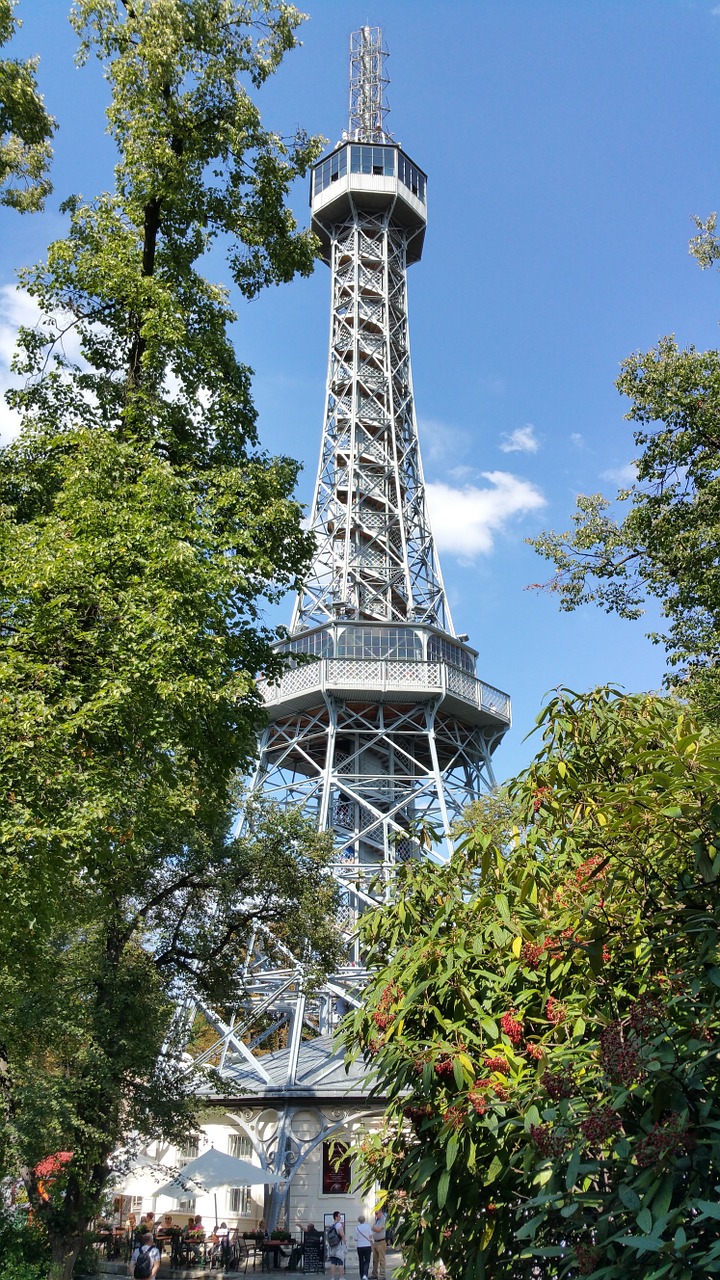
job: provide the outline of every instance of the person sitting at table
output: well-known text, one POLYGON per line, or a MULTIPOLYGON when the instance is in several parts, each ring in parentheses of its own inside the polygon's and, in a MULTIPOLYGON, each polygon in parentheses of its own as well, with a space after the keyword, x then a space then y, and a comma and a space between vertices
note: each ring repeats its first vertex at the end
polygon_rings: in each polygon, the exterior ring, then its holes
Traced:
POLYGON ((212 1244, 212 1249, 210 1257, 211 1262, 211 1266, 217 1265, 220 1260, 226 1255, 229 1250, 230 1232, 226 1222, 222 1222, 219 1227, 214 1230, 210 1237, 212 1244))
POLYGON ((188 1250, 188 1261, 198 1262, 200 1259, 200 1253, 199 1244, 203 1243, 205 1239, 205 1234, 200 1214, 195 1217, 188 1218, 188 1222, 183 1234, 188 1250))

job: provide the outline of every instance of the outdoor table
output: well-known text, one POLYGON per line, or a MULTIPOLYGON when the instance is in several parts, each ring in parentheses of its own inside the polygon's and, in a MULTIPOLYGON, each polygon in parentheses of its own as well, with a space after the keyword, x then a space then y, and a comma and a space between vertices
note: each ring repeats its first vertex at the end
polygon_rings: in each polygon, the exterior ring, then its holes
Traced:
POLYGON ((261 1242, 260 1247, 262 1251, 262 1270, 270 1271, 270 1254, 274 1254, 272 1270, 284 1269, 280 1260, 281 1256, 290 1256, 282 1251, 288 1250, 291 1254, 294 1241, 272 1239, 270 1240, 261 1242))
POLYGON ((201 1265, 205 1266, 212 1250, 212 1243, 208 1240, 183 1239, 181 1236, 173 1238, 172 1265, 191 1265, 196 1262, 201 1265))

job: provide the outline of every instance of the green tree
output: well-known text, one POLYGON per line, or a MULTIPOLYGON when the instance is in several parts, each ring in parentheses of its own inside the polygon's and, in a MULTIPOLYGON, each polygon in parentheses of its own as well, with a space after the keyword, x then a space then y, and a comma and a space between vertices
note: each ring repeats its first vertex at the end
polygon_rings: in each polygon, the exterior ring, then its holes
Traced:
MULTIPOLYGON (((664 337, 650 352, 634 354, 624 361, 616 387, 631 402, 627 418, 639 425, 634 432, 636 481, 618 494, 618 500, 629 505, 624 516, 614 518, 609 501, 601 494, 579 496, 570 533, 548 532, 530 541, 537 551, 555 565, 555 575, 545 586, 559 595, 562 609, 571 610, 589 601, 629 619, 640 617, 647 594, 659 599, 668 629, 651 637, 666 646, 672 671, 669 682, 687 694, 716 721, 720 715, 718 671, 720 664, 720 579, 717 566, 717 548, 720 535, 720 352, 679 348, 673 337, 664 337)), ((691 242, 691 250, 704 268, 720 257, 714 215, 705 222, 698 220, 699 233, 691 242)))
POLYGON ((378 1181, 400 1219, 405 1275, 448 1273, 452 1278, 592 1275, 607 1280, 716 1274, 720 1268, 719 1211, 712 1189, 720 1177, 719 1009, 720 742, 670 700, 600 691, 583 696, 562 691, 540 716, 542 747, 534 762, 508 789, 511 821, 499 830, 496 810, 485 820, 481 811, 450 864, 428 877, 427 868, 401 868, 394 903, 362 917, 361 932, 376 976, 348 1031, 350 1047, 371 1062, 378 1094, 389 1099, 385 1130, 363 1144, 367 1182, 378 1181))
MULTIPOLYGON (((47 174, 51 155, 50 139, 54 130, 54 122, 45 109, 37 88, 36 75, 37 59, 24 62, 3 57, 0 61, 0 203, 25 211, 35 211, 42 208, 51 187, 47 174)), ((0 47, 9 41, 20 23, 14 14, 17 0, 0 0, 0 47)))
POLYGON ((34 1213, 50 1234, 53 1277, 69 1276, 88 1220, 100 1204, 112 1150, 126 1133, 177 1135, 192 1123, 194 1079, 180 1064, 182 1041, 170 1015, 181 990, 234 1007, 248 923, 260 915, 286 945, 322 968, 335 956, 327 843, 295 815, 257 810, 241 838, 232 837, 238 773, 248 765, 264 715, 254 676, 281 670, 261 610, 298 581, 312 548, 293 495, 297 464, 258 450, 249 370, 237 360, 227 330, 234 317, 225 290, 202 276, 199 261, 213 245, 225 250, 232 276, 245 296, 313 268, 314 238, 297 229, 287 204, 288 187, 319 151, 319 140, 283 140, 264 128, 253 96, 294 43, 301 17, 293 7, 268 0, 76 0, 72 10, 84 57, 96 52, 113 89, 108 124, 118 152, 114 188, 89 204, 68 200, 69 233, 50 246, 47 261, 21 275, 41 312, 38 327, 21 331, 15 369, 25 380, 9 397, 23 424, 17 440, 0 455, 0 686, 0 1114, 2 1171, 22 1168, 34 1213), (34 1172, 40 1160, 61 1149, 74 1154, 46 1187, 34 1172), (80 354, 71 360, 62 343, 70 333, 80 354))

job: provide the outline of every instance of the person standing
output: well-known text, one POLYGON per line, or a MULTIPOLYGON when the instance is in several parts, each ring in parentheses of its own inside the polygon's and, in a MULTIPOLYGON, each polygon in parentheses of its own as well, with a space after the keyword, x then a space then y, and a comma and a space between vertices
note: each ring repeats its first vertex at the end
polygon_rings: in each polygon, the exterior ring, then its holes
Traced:
POLYGON ((340 1280, 344 1273, 345 1254, 346 1249, 344 1228, 340 1212, 334 1210, 332 1223, 328 1229, 326 1235, 328 1250, 328 1259, 330 1267, 330 1278, 336 1277, 340 1280))
POLYGON ((153 1280, 160 1266, 160 1250, 153 1244, 153 1237, 151 1232, 144 1232, 131 1256, 131 1264, 133 1264, 133 1275, 136 1280, 153 1280))
POLYGON ((354 1241, 358 1257, 359 1275, 359 1280, 368 1280, 372 1248, 372 1234, 370 1225, 367 1223, 364 1215, 359 1215, 354 1231, 354 1241))
POLYGON ((370 1280, 385 1280, 386 1271, 387 1223, 387 1216, 379 1205, 375 1212, 375 1217, 371 1228, 372 1240, 372 1272, 370 1280))

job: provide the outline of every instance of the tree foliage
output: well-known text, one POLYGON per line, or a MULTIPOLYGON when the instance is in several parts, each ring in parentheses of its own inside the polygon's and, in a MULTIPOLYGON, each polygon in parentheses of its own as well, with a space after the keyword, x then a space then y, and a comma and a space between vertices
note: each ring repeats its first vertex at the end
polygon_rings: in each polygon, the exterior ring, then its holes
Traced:
MULTIPOLYGON (((54 130, 54 122, 45 109, 36 82, 37 59, 23 61, 3 57, 0 61, 0 203, 24 211, 36 211, 42 208, 45 199, 51 190, 48 171, 51 154, 50 140, 54 130)), ((0 47, 8 42, 20 23, 15 15, 16 0, 0 0, 0 47)))
POLYGON ((405 1276, 479 1277, 566 1276, 676 1278, 720 1272, 716 1184, 720 1175, 719 1007, 720 744, 715 734, 669 700, 600 690, 582 697, 563 690, 540 715, 541 749, 529 769, 508 787, 513 818, 499 837, 496 808, 485 822, 481 809, 451 863, 429 876, 426 867, 401 867, 394 903, 362 917, 362 935, 376 976, 348 1031, 349 1045, 372 1063, 376 1094, 389 1099, 385 1130, 364 1144, 365 1177, 385 1188, 400 1220, 405 1276))
POLYGON ((293 495, 297 465, 258 449, 249 370, 235 356, 227 327, 234 318, 225 290, 203 277, 200 261, 212 247, 225 250, 234 279, 246 296, 312 268, 315 241, 296 227, 287 203, 288 186, 318 152, 318 140, 280 138, 264 128, 253 96, 295 42, 300 16, 292 6, 267 0, 76 0, 72 10, 84 58, 97 53, 113 90, 108 124, 118 152, 114 188, 90 203, 68 200, 69 231, 22 280, 41 312, 38 325, 21 331, 15 365, 23 383, 8 396, 22 423, 19 436, 0 456, 0 794, 0 1115, 3 1169, 22 1168, 34 1212, 49 1230, 55 1274, 68 1276, 86 1223, 100 1204, 111 1152, 124 1134, 177 1136, 191 1125, 195 1080, 182 1065, 180 1029, 172 1023, 173 1002, 182 990, 233 1009, 241 997, 237 978, 250 923, 260 918, 287 947, 322 969, 335 956, 328 843, 295 814, 256 810, 239 838, 233 835, 238 776, 252 757, 264 713, 254 677, 281 670, 262 609, 298 582, 312 548, 293 495), (45 1193, 35 1171, 38 1161, 58 1150, 74 1153, 45 1193))
MULTIPOLYGON (((630 507, 619 520, 611 514, 611 503, 600 494, 579 496, 571 533, 546 533, 530 542, 555 568, 555 575, 546 586, 559 594, 562 609, 571 610, 589 601, 629 619, 640 617, 647 593, 660 600, 668 629, 652 638, 665 644, 672 669, 671 683, 683 689, 716 721, 720 713, 717 672, 720 666, 720 582, 716 555, 720 533, 720 352, 679 348, 673 337, 665 337, 650 352, 634 354, 623 362, 617 388, 631 401, 627 417, 638 426, 634 432, 636 481, 617 496, 630 507)), ((702 266, 707 268, 719 255, 714 218, 698 223, 699 232, 690 247, 702 266)))

